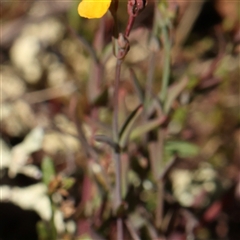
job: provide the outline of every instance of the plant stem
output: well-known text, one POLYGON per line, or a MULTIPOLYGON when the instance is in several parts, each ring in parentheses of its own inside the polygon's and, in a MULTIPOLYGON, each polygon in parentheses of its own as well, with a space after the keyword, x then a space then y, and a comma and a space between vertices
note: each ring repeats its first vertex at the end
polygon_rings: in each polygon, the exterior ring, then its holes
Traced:
MULTIPOLYGON (((162 225, 163 218, 164 200, 164 184, 163 179, 160 179, 158 174, 155 179, 157 184, 157 198, 156 217, 156 221, 155 223, 158 229, 160 229, 162 225)), ((163 171, 163 167, 164 165, 163 161, 164 155, 165 134, 165 129, 164 129, 161 127, 158 131, 157 155, 158 155, 157 161, 159 161, 156 164, 158 170, 163 171)))
POLYGON ((51 226, 50 224, 51 228, 51 232, 50 236, 51 234, 51 239, 57 239, 57 231, 55 225, 54 217, 55 209, 54 203, 52 199, 52 198, 51 194, 49 197, 51 204, 51 209, 52 213, 51 218, 51 224, 50 222, 51 226))
POLYGON ((132 27, 134 23, 135 17, 131 16, 130 15, 128 22, 125 32, 125 36, 128 37, 131 31, 132 27))
POLYGON ((113 139, 117 144, 119 139, 118 124, 118 119, 119 103, 118 98, 119 88, 120 76, 122 60, 119 60, 118 58, 116 66, 115 79, 114 91, 113 102, 114 111, 113 114, 113 139))
MULTIPOLYGON (((119 136, 118 123, 119 103, 119 88, 120 76, 122 60, 118 59, 117 62, 116 67, 114 91, 113 102, 114 111, 113 114, 113 139, 114 141, 118 146, 119 142, 119 136)), ((120 152, 118 148, 117 148, 113 150, 113 158, 115 162, 115 166, 116 184, 116 193, 115 197, 116 201, 116 209, 120 206, 121 202, 121 174, 121 165, 120 152)), ((123 224, 122 219, 118 216, 117 223, 117 240, 123 240, 123 224)))
POLYGON ((151 51, 149 59, 148 73, 147 78, 146 84, 145 97, 144 108, 145 106, 145 113, 146 111, 146 110, 149 105, 151 99, 152 93, 153 80, 155 68, 156 66, 156 53, 153 51, 151 51))
POLYGON ((162 85, 160 94, 160 98, 162 102, 166 102, 165 101, 167 94, 167 90, 169 81, 170 71, 170 60, 171 46, 170 39, 169 39, 167 26, 163 26, 162 29, 162 33, 164 45, 164 64, 162 81, 162 85))
POLYGON ((164 186, 162 178, 161 180, 158 180, 157 185, 157 200, 156 217, 156 223, 155 223, 157 228, 160 229, 162 225, 163 217, 164 200, 164 186))
POLYGON ((122 218, 119 217, 117 220, 117 240, 123 240, 123 222, 122 218))

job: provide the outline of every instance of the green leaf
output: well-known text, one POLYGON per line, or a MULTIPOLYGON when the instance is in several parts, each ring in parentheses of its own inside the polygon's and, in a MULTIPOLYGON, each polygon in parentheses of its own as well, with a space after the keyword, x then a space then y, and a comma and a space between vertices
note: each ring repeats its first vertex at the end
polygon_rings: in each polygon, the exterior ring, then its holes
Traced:
POLYGON ((161 125, 165 119, 165 116, 164 116, 161 118, 155 119, 147 122, 147 123, 142 124, 139 126, 133 129, 133 130, 130 135, 130 140, 134 140, 143 135, 144 134, 145 134, 153 130, 161 125))
POLYGON ((119 134, 120 144, 121 147, 124 147, 126 144, 134 123, 138 117, 141 113, 143 109, 142 104, 140 104, 128 117, 124 123, 121 129, 119 134))
POLYGON ((101 142, 107 144, 115 150, 113 151, 119 152, 120 150, 119 145, 113 141, 113 139, 107 136, 103 135, 96 135, 95 138, 96 141, 101 142))
POLYGON ((43 177, 42 179, 45 184, 45 185, 49 186, 48 185, 55 175, 55 170, 54 165, 52 159, 46 156, 42 161, 41 168, 43 173, 43 177))
POLYGON ((199 147, 196 145, 188 142, 182 141, 168 141, 165 146, 165 151, 169 153, 176 154, 178 154, 179 157, 193 157, 199 154, 199 147))

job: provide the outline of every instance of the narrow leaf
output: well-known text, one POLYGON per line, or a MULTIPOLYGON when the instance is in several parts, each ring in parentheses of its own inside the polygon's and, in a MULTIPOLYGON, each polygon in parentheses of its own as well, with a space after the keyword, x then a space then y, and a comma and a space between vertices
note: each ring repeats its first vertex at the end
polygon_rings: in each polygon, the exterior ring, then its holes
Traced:
POLYGON ((181 141, 168 141, 166 144, 165 149, 166 151, 171 153, 176 154, 180 157, 192 157, 196 156, 199 152, 199 147, 196 145, 192 143, 181 141))
POLYGON ((131 131, 134 123, 135 123, 136 120, 142 112, 143 108, 142 104, 140 104, 128 117, 122 127, 119 134, 120 144, 121 147, 123 147, 125 146, 127 142, 131 131))
POLYGON ((120 150, 120 148, 118 144, 113 141, 113 139, 107 136, 103 135, 96 135, 95 138, 96 141, 105 143, 112 147, 116 152, 119 152, 120 150))
POLYGON ((134 129, 133 130, 130 135, 130 140, 134 140, 144 134, 148 133, 148 132, 153 130, 158 127, 166 120, 166 116, 162 116, 161 118, 155 119, 151 121, 147 121, 149 122, 143 124, 139 126, 134 129))
POLYGON ((44 157, 43 162, 42 160, 41 168, 43 173, 43 177, 42 179, 44 183, 48 186, 48 185, 55 175, 55 171, 54 166, 52 159, 48 157, 44 157))
POLYGON ((138 106, 128 117, 124 123, 121 129, 119 135, 120 140, 122 136, 123 135, 125 130, 134 118, 136 115, 138 113, 142 111, 142 104, 138 106))

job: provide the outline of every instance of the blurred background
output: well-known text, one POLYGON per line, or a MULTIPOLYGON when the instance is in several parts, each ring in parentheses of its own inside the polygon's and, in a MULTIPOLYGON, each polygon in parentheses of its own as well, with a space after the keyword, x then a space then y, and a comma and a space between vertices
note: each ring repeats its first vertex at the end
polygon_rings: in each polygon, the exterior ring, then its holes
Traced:
MULTIPOLYGON (((95 141, 96 134, 111 136, 111 128, 113 105, 112 101, 116 59, 112 53, 112 34, 114 23, 109 13, 101 19, 90 20, 81 18, 77 12, 78 1, 0 1, 1 13, 1 100, 0 129, 1 133, 0 192, 0 240, 69 239, 116 239, 116 218, 112 212, 114 177, 115 172, 110 145, 95 141)), ((123 173, 124 239, 165 239, 169 240, 212 239, 236 240, 240 239, 240 70, 240 5, 237 1, 213 0, 186 1, 172 0, 163 9, 164 20, 172 22, 170 36, 172 40, 169 97, 173 96, 166 121, 161 128, 165 137, 162 151, 164 160, 158 168, 163 188, 159 197, 158 182, 154 176, 154 160, 158 155, 159 149, 155 144, 160 138, 155 130, 159 126, 152 121, 156 118, 156 113, 135 122, 132 134, 122 153, 123 173), (161 212, 161 223, 159 227, 155 219, 159 208, 161 212)), ((146 87, 147 79, 152 78, 152 96, 157 95, 161 87, 161 80, 164 70, 164 44, 160 34, 159 41, 151 41, 155 22, 154 18, 155 4, 150 1, 144 11, 138 16, 129 38, 131 47, 122 67, 120 90, 119 120, 120 124, 141 104, 141 93, 146 87), (130 70, 132 68, 140 86, 136 87, 130 70)), ((127 24, 126 2, 119 2, 119 28, 122 33, 127 24)))

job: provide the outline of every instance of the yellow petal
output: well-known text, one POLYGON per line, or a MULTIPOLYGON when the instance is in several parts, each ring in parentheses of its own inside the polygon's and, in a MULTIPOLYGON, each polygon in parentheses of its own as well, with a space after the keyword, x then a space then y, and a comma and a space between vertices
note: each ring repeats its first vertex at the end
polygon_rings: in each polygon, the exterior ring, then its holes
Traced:
POLYGON ((78 12, 80 16, 87 18, 100 18, 106 13, 110 6, 111 2, 111 0, 82 0, 78 6, 78 12))

